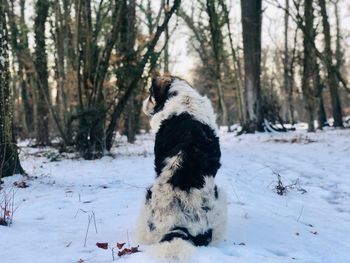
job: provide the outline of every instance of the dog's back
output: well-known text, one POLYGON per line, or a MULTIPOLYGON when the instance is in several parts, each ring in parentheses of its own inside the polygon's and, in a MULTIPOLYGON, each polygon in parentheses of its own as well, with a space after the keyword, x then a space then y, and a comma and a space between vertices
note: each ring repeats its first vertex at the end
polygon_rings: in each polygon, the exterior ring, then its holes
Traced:
POLYGON ((157 248, 158 253, 170 256, 166 252, 179 256, 176 251, 187 247, 207 245, 211 242, 219 239, 223 236, 226 218, 226 204, 225 195, 217 187, 213 181, 220 166, 220 148, 215 121, 215 117, 208 99, 199 95, 187 82, 172 78, 169 83, 162 81, 162 85, 168 85, 167 87, 161 86, 157 87, 157 83, 153 81, 151 94, 154 98, 153 108, 146 104, 153 102, 151 97, 146 102, 144 106, 147 112, 153 110, 151 124, 156 132, 155 151, 155 162, 156 178, 154 184, 148 189, 140 220, 138 232, 139 240, 147 244, 160 243, 163 249, 157 248), (162 94, 164 98, 157 96, 156 94, 162 94))

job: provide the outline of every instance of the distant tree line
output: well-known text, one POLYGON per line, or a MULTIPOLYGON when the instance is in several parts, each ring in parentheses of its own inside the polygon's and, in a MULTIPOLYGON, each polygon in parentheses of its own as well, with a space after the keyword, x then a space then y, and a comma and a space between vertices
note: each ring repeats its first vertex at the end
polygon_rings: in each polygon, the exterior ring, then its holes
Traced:
POLYGON ((98 1, 37 0, 34 5, 34 20, 32 30, 24 14, 31 3, 23 0, 4 0, 4 10, 8 19, 9 40, 12 52, 12 76, 10 84, 13 90, 15 108, 20 109, 15 117, 17 128, 24 136, 35 137, 35 146, 43 146, 51 144, 54 135, 60 137, 61 150, 73 145, 86 159, 99 158, 112 147, 114 137, 118 124, 122 124, 130 142, 135 139, 135 134, 138 129, 143 88, 150 72, 158 67, 158 61, 163 49, 157 51, 162 34, 167 30, 169 21, 179 7, 181 0, 173 0, 170 6, 163 2, 158 4, 158 12, 153 11, 150 1, 139 3, 135 0, 98 1), (136 10, 143 13, 144 21, 137 20, 136 10), (146 23, 149 31, 139 29, 142 21, 146 23), (34 44, 30 45, 29 34, 34 34, 34 44))
POLYGON ((238 121, 242 124, 243 132, 265 131, 267 123, 273 124, 278 123, 279 130, 286 130, 284 123, 293 124, 298 121, 307 121, 309 131, 315 131, 314 121, 317 121, 317 128, 322 129, 325 125, 329 125, 328 119, 333 118, 333 127, 343 127, 343 113, 349 114, 350 104, 349 88, 345 77, 346 72, 343 40, 340 25, 339 6, 342 1, 310 0, 298 0, 294 1, 286 0, 240 0, 241 15, 242 37, 234 35, 232 27, 234 17, 230 14, 230 10, 237 8, 237 2, 225 1, 200 0, 193 4, 191 9, 180 8, 179 15, 191 31, 191 50, 199 56, 200 62, 195 72, 194 84, 211 95, 212 101, 216 104, 220 125, 226 125, 238 121), (277 45, 262 46, 261 34, 264 15, 264 8, 277 8, 284 14, 283 45, 277 45), (331 28, 327 11, 331 9, 336 19, 336 24, 331 28), (332 37, 331 32, 336 32, 332 37))
MULTIPOLYGON (((37 0, 30 2, 23 0, 1 0, 1 6, 1 125, 1 152, 2 172, 5 163, 10 159, 19 165, 15 137, 33 138, 33 146, 46 146, 58 141, 61 151, 76 150, 86 159, 100 158, 112 148, 116 132, 119 131, 127 136, 129 142, 133 142, 140 129, 148 127, 141 114, 142 99, 151 72, 157 70, 165 72, 169 71, 172 59, 169 50, 169 41, 177 41, 171 37, 181 25, 190 31, 188 50, 199 59, 192 73, 194 86, 210 97, 218 115, 218 122, 229 129, 233 123, 238 122, 242 125, 242 133, 269 130, 271 125, 281 130, 287 130, 285 123, 293 124, 299 121, 306 121, 310 132, 328 125, 328 119, 333 118, 333 127, 343 127, 343 116, 349 113, 350 105, 346 75, 346 64, 339 12, 340 0, 243 0, 239 1, 211 0, 188 1, 172 0, 153 1, 149 0, 37 0), (278 8, 283 16, 283 45, 262 45, 262 28, 265 8, 278 8), (243 35, 237 35, 234 30, 237 19, 230 10, 240 8, 241 19, 240 28, 243 35), (336 24, 331 26, 328 12, 331 8, 335 16, 336 24), (27 10, 34 10, 33 16, 28 21, 27 10)), ((11 170, 22 173, 21 167, 14 165, 11 170)))

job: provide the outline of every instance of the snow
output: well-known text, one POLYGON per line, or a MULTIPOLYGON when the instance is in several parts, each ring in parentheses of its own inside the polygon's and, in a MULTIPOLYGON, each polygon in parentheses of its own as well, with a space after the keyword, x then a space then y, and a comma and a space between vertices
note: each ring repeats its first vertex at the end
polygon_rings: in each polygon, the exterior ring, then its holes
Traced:
MULTIPOLYGON (((341 263, 350 262, 350 129, 317 132, 313 134, 299 131, 282 134, 261 134, 236 136, 232 133, 221 131, 222 167, 217 176, 217 183, 225 189, 228 195, 228 222, 226 239, 216 246, 196 248, 196 254, 187 262, 224 262, 251 263, 312 262, 341 263), (280 174, 283 185, 289 185, 286 195, 281 196, 277 194, 274 188, 277 184, 277 174, 280 174)), ((29 188, 16 189, 16 203, 19 207, 14 215, 14 223, 9 227, 0 226, 0 258, 2 263, 23 262, 77 262, 81 259, 85 262, 112 262, 112 251, 96 248, 96 242, 108 242, 113 245, 119 242, 130 242, 130 246, 136 246, 134 239, 134 227, 146 187, 152 182, 154 176, 153 167, 153 134, 140 135, 134 145, 126 144, 125 138, 119 137, 118 147, 113 149, 113 156, 106 156, 100 160, 90 161, 63 158, 59 161, 49 162, 46 154, 55 150, 49 148, 35 149, 27 147, 22 143, 21 161, 29 175, 38 178, 26 179, 29 188), (95 213, 97 234, 92 220, 89 229, 85 248, 84 242, 88 224, 88 216, 95 213), (41 157, 35 156, 41 153, 41 157)), ((141 252, 120 258, 116 257, 117 262, 158 262, 147 254, 151 247, 140 246, 141 252)), ((19 175, 4 179, 6 188, 10 188, 14 182, 24 178, 19 175)))

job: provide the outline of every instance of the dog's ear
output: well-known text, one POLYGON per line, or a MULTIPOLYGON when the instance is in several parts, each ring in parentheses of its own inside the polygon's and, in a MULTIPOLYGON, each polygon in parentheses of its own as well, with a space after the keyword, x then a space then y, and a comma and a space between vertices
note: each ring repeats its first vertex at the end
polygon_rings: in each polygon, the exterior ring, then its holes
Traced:
POLYGON ((166 100, 170 86, 172 82, 172 78, 169 76, 153 76, 152 79, 151 93, 157 104, 162 103, 166 100))
POLYGON ((159 71, 157 70, 152 70, 151 75, 151 79, 153 80, 159 77, 161 77, 161 75, 159 71))

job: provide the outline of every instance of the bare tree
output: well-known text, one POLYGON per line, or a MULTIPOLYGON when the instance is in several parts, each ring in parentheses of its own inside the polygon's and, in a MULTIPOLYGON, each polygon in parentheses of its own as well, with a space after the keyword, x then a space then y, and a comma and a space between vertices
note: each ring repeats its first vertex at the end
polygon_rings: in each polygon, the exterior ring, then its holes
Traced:
POLYGON ((112 4, 112 28, 103 38, 102 44, 98 44, 99 28, 99 22, 93 27, 90 1, 83 1, 79 0, 75 5, 76 13, 76 51, 78 55, 76 60, 77 86, 79 102, 79 113, 71 118, 71 120, 77 118, 79 121, 78 133, 75 139, 77 148, 86 159, 92 159, 99 158, 103 155, 106 148, 105 141, 105 126, 106 106, 104 85, 110 64, 109 63, 113 49, 117 40, 121 24, 120 22, 122 9, 124 2, 115 0, 112 4))
POLYGON ((334 11, 336 19, 336 53, 335 51, 336 63, 337 71, 340 72, 341 68, 341 67, 343 64, 344 59, 343 58, 344 55, 341 48, 341 37, 342 39, 340 28, 340 24, 339 7, 339 0, 335 0, 333 3, 334 7, 334 11))
POLYGON ((18 64, 18 75, 20 78, 20 87, 21 99, 23 103, 24 119, 24 126, 26 129, 28 134, 33 134, 34 132, 36 117, 36 97, 35 82, 34 65, 32 55, 29 49, 28 38, 27 34, 28 30, 25 20, 24 12, 25 8, 25 0, 20 0, 20 16, 18 19, 14 13, 14 0, 9 1, 5 1, 5 10, 9 19, 9 25, 11 36, 9 42, 12 48, 14 59, 18 64))
POLYGON ((334 120, 333 126, 338 127, 343 127, 342 115, 342 111, 340 101, 338 90, 339 84, 337 77, 336 65, 333 64, 333 54, 331 46, 331 41, 330 28, 326 6, 326 0, 319 0, 319 4, 321 11, 325 47, 324 51, 324 55, 327 73, 327 77, 326 82, 328 87, 330 91, 332 108, 332 112, 334 120))
POLYGON ((14 139, 13 128, 13 119, 12 98, 9 86, 9 65, 8 44, 7 25, 4 7, 5 5, 4 0, 0 0, 0 178, 18 173, 24 173, 19 160, 17 147, 14 139))
MULTIPOLYGON (((130 83, 132 79, 135 69, 136 55, 137 51, 135 50, 136 38, 136 0, 131 0, 128 5, 126 0, 123 6, 124 10, 122 14, 120 36, 118 42, 116 46, 117 52, 122 58, 119 63, 116 72, 117 81, 117 85, 121 91, 125 90, 130 83)), ((123 115, 125 120, 124 127, 125 134, 127 135, 128 142, 133 143, 136 138, 137 127, 136 126, 138 122, 137 120, 140 115, 140 102, 137 101, 137 96, 136 92, 133 92, 126 106, 126 109, 123 115)))
POLYGON ((161 35, 164 31, 170 20, 172 16, 178 9, 181 3, 181 0, 174 0, 173 4, 169 11, 165 13, 163 22, 158 26, 156 31, 153 37, 146 46, 146 51, 138 62, 133 75, 132 79, 120 98, 117 104, 115 104, 112 110, 111 119, 106 131, 106 149, 109 150, 111 149, 114 137, 114 133, 118 123, 118 121, 129 99, 137 88, 140 80, 141 80, 144 69, 146 65, 151 58, 154 53, 154 49, 159 40, 161 35))
POLYGON ((315 64, 309 62, 314 60, 315 56, 314 48, 315 32, 313 24, 314 24, 314 15, 313 0, 304 0, 304 16, 305 26, 303 31, 304 35, 303 44, 304 49, 303 68, 303 73, 302 84, 303 94, 307 116, 308 130, 309 132, 313 132, 315 129, 314 125, 315 103, 315 74, 316 70, 315 68, 315 64))
POLYGON ((207 0, 206 3, 207 11, 209 18, 209 22, 211 37, 211 44, 215 60, 215 72, 216 84, 218 92, 219 103, 221 116, 221 125, 229 125, 227 109, 224 96, 224 91, 221 77, 222 73, 222 65, 225 59, 224 54, 224 45, 222 32, 220 20, 221 18, 218 12, 217 7, 214 0, 207 0))
POLYGON ((67 112, 69 111, 68 104, 66 81, 65 58, 65 41, 61 41, 65 38, 65 21, 61 9, 60 0, 55 0, 52 6, 54 17, 54 25, 50 19, 51 25, 51 33, 54 43, 55 50, 54 54, 55 58, 55 77, 57 84, 56 107, 62 123, 67 123, 67 112))
POLYGON ((35 60, 34 62, 37 74, 37 92, 38 96, 37 105, 36 135, 36 141, 37 145, 47 145, 50 143, 49 136, 49 112, 48 105, 50 98, 48 83, 47 55, 46 52, 45 29, 45 24, 48 16, 49 4, 48 0, 38 0, 36 4, 36 15, 34 24, 35 38, 35 60))
POLYGON ((245 94, 247 119, 243 129, 247 132, 263 131, 263 118, 261 110, 261 96, 260 79, 261 67, 260 63, 261 59, 261 37, 262 15, 262 0, 241 0, 241 10, 242 18, 243 36, 244 58, 245 80, 245 94))
POLYGON ((320 68, 316 58, 313 58, 312 62, 315 64, 315 89, 316 95, 315 93, 316 107, 316 111, 318 123, 318 129, 322 130, 323 128, 327 123, 326 111, 325 110, 323 95, 324 86, 324 80, 322 80, 320 72, 320 68))
MULTIPOLYGON (((165 44, 166 42, 164 49, 164 72, 169 72, 169 48, 168 44, 169 40, 169 26, 167 25, 165 29, 165 44)), ((166 0, 166 3, 164 3, 164 11, 167 12, 169 8, 169 0, 166 0)))
POLYGON ((233 44, 233 40, 230 22, 230 18, 228 9, 226 4, 224 0, 220 0, 220 4, 223 10, 224 21, 225 21, 227 28, 230 46, 233 66, 233 78, 236 90, 237 90, 237 102, 239 111, 239 115, 240 123, 244 124, 246 120, 245 101, 244 102, 243 84, 242 75, 240 61, 237 55, 236 49, 235 48, 233 44))
POLYGON ((284 16, 284 57, 283 61, 284 73, 284 85, 285 99, 284 97, 285 105, 286 110, 287 108, 287 113, 285 117, 285 121, 293 123, 294 122, 293 117, 293 111, 292 113, 293 107, 292 95, 293 91, 292 82, 290 74, 291 61, 290 57, 289 44, 289 39, 288 35, 289 29, 289 15, 287 10, 289 10, 289 0, 285 0, 285 6, 286 10, 284 16))

